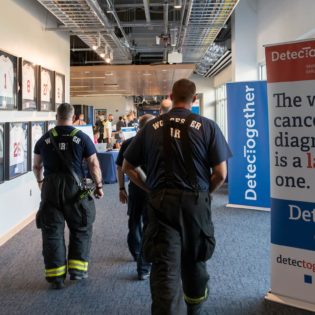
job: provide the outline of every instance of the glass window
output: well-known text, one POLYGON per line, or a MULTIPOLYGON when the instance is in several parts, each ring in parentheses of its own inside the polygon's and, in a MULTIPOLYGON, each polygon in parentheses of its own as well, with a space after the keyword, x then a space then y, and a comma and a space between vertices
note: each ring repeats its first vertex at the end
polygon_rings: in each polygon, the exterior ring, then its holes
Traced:
POLYGON ((260 65, 259 63, 259 80, 267 80, 266 65, 265 63, 261 63, 260 65))
POLYGON ((216 91, 216 121, 226 139, 227 139, 227 101, 226 90, 226 86, 225 84, 215 89, 217 90, 216 91))

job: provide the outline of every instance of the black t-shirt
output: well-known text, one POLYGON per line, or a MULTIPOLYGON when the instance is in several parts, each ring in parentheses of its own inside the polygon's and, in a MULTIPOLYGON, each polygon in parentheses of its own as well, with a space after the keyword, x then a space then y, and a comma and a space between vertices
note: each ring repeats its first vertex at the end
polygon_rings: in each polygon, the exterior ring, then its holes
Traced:
MULTIPOLYGON (((58 135, 54 138, 57 145, 60 149, 61 153, 65 155, 66 159, 71 163, 74 170, 78 176, 84 176, 82 169, 82 162, 84 158, 87 158, 96 153, 96 148, 89 136, 79 130, 74 136, 70 136, 70 134, 75 128, 71 126, 57 126, 55 129, 58 135)), ((43 161, 44 171, 44 176, 46 176, 54 173, 63 172, 70 173, 56 151, 50 140, 49 132, 47 132, 37 142, 34 149, 34 153, 40 155, 43 161)))
MULTIPOLYGON (((122 167, 123 162, 124 158, 124 154, 130 144, 131 144, 134 137, 131 137, 123 142, 120 149, 119 153, 116 160, 116 165, 122 167)), ((130 180, 129 187, 129 192, 131 188, 133 192, 138 193, 136 192, 143 193, 145 192, 139 187, 131 181, 130 180)))
MULTIPOLYGON (((192 122, 189 129, 189 137, 191 144, 192 152, 191 152, 196 172, 198 186, 198 190, 203 191, 209 190, 210 184, 211 167, 215 166, 228 159, 232 155, 228 145, 220 129, 215 122, 199 115, 195 115, 195 119, 192 122)), ((161 115, 153 120, 149 121, 146 125, 136 136, 124 154, 125 159, 134 166, 145 165, 147 173, 147 185, 150 190, 164 188, 166 184, 163 139, 163 123, 161 115)), ((174 188, 194 190, 187 176, 187 168, 183 154, 183 148, 179 134, 175 132, 172 138, 172 162, 173 178, 170 188, 174 188)), ((185 122, 185 117, 191 114, 191 111, 181 108, 176 108, 171 110, 168 114, 175 123, 182 124, 185 122)))

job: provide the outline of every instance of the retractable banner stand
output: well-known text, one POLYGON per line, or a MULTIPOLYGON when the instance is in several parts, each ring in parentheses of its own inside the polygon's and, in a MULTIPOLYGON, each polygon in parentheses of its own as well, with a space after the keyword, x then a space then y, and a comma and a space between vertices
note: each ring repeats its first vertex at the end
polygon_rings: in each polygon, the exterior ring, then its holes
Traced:
POLYGON ((229 196, 229 204, 226 206, 248 208, 259 210, 270 210, 270 190, 269 167, 269 150, 267 88, 266 81, 252 81, 248 82, 227 83, 228 135, 228 141, 234 156, 229 161, 229 176, 228 180, 229 196))
POLYGON ((297 42, 267 46, 265 51, 266 55, 268 89, 270 149, 271 184, 271 290, 266 299, 310 310, 315 311, 315 40, 297 42))

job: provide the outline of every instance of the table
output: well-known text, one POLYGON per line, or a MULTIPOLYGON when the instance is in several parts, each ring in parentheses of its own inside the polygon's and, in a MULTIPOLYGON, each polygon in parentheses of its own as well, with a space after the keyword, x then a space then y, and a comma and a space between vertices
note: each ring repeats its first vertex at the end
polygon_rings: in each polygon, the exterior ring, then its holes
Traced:
POLYGON ((109 151, 107 152, 101 152, 97 153, 98 159, 99 159, 101 171, 102 171, 103 183, 108 184, 116 183, 117 181, 116 164, 115 164, 118 154, 119 151, 109 151))

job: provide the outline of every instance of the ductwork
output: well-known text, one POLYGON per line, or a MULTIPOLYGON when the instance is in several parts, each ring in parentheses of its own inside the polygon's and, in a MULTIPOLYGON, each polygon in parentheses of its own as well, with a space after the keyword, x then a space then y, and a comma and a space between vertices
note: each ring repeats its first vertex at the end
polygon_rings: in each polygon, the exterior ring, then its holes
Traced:
POLYGON ((226 52, 226 48, 221 50, 215 61, 213 57, 210 63, 208 56, 212 54, 214 46, 212 45, 220 31, 224 26, 233 11, 239 0, 190 0, 192 1, 187 0, 188 4, 185 21, 181 29, 180 38, 178 48, 183 54, 183 62, 195 62, 197 65, 196 72, 204 76, 213 64, 226 52))
POLYGON ((92 49, 93 46, 97 45, 100 37, 100 45, 96 51, 100 54, 104 52, 106 46, 113 52, 114 60, 113 59, 114 64, 116 59, 123 63, 127 64, 132 62, 130 51, 126 46, 128 46, 128 41, 124 38, 125 42, 123 42, 115 35, 114 28, 111 24, 101 8, 97 0, 76 0, 66 1, 44 0, 36 0, 40 3, 58 19, 63 24, 62 29, 67 29, 70 33, 73 29, 78 30, 86 28, 95 29, 95 32, 77 33, 77 36, 92 49))

